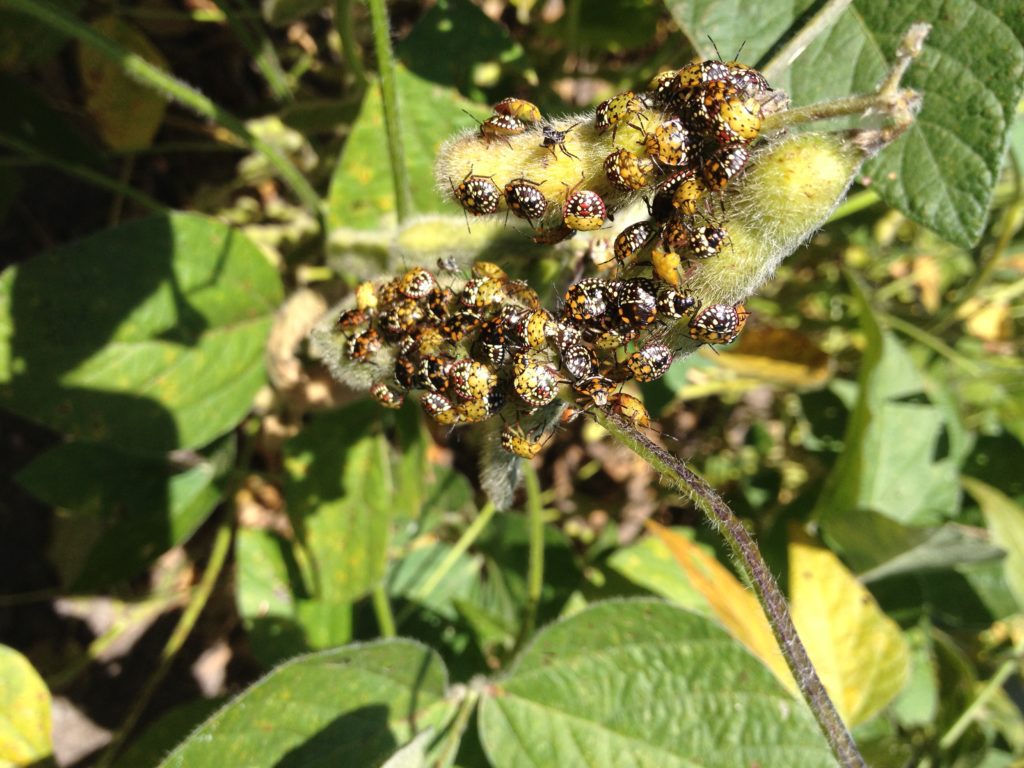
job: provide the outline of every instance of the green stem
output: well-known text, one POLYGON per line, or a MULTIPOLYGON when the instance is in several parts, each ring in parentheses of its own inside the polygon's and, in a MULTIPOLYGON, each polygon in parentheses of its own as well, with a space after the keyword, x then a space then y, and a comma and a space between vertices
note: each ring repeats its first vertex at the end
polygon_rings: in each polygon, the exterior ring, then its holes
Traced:
POLYGON ((386 589, 383 584, 379 584, 372 590, 372 600, 375 614, 377 618, 379 628, 382 637, 391 638, 396 636, 396 623, 386 589))
POLYGON ((233 525, 233 515, 224 514, 216 533, 213 545, 206 569, 190 600, 162 651, 157 669, 149 678, 145 687, 133 703, 132 709, 98 762, 96 768, 108 768, 169 670, 175 657, 185 643, 201 613, 206 605, 229 554, 233 525))
POLYGON ((862 115, 869 111, 875 111, 885 114, 896 114, 905 110, 918 99, 917 92, 907 89, 893 94, 859 94, 777 112, 765 118, 762 124, 762 134, 768 134, 811 122, 836 118, 862 115))
POLYGON ((24 155, 36 162, 52 166, 97 187, 132 200, 150 211, 159 213, 166 212, 168 208, 153 198, 118 180, 111 178, 84 165, 45 155, 30 145, 9 136, 0 136, 0 146, 5 146, 24 155))
POLYGON ((758 68, 769 81, 775 79, 785 72, 813 41, 837 20, 852 2, 852 0, 828 0, 788 42, 763 65, 758 68))
POLYGON ((995 674, 984 686, 979 692, 977 696, 942 737, 939 742, 940 749, 945 750, 951 749, 973 722, 981 710, 997 692, 1001 690, 1006 681, 1018 670, 1021 661, 1019 655, 1022 649, 1018 646, 1014 651, 1014 656, 1004 661, 995 674))
POLYGON ((353 0, 337 0, 335 7, 335 25, 341 40, 342 52, 347 67, 356 80, 359 89, 365 89, 367 82, 367 78, 356 39, 353 21, 353 0))
POLYGON ((432 764, 442 766, 450 764, 462 742, 462 738, 470 718, 480 697, 480 691, 467 686, 455 717, 445 736, 441 745, 436 752, 436 758, 432 764))
POLYGON ((376 54, 392 178, 394 188, 397 220, 400 225, 409 218, 411 211, 410 183, 405 162, 405 153, 402 135, 396 76, 396 66, 390 40, 390 27, 384 0, 368 0, 376 54))
POLYGON ((525 607, 523 620, 513 653, 521 648, 532 636, 536 627, 536 621, 543 586, 544 570, 544 519, 539 480, 533 467, 527 464, 524 470, 527 510, 529 522, 529 532, 527 586, 527 603, 525 607))
MULTIPOLYGON (((420 588, 417 589, 415 595, 419 600, 426 601, 457 562, 460 557, 469 549, 483 531, 497 511, 494 505, 489 502, 479 511, 476 518, 466 529, 453 547, 442 560, 435 570, 431 572, 420 588)), ((400 626, 417 609, 415 604, 408 604, 397 617, 400 626)))
POLYGON ((866 189, 848 196, 846 200, 833 212, 827 221, 831 222, 851 216, 876 204, 882 200, 876 191, 872 189, 866 189))
POLYGON ((940 339, 927 331, 890 314, 878 312, 879 318, 887 325, 893 329, 917 341, 961 368, 970 376, 980 376, 983 372, 981 368, 968 358, 960 354, 940 339))
POLYGON ((230 27, 241 44, 253 58, 254 62, 267 84, 276 102, 289 101, 294 97, 272 43, 265 34, 255 35, 242 19, 238 8, 232 0, 213 0, 226 18, 230 27))
POLYGON ((125 49, 109 39, 99 34, 75 17, 43 0, 4 0, 7 5, 42 22, 55 30, 76 38, 117 63, 128 77, 159 94, 165 99, 191 109, 200 116, 218 123, 236 135, 255 151, 263 155, 284 182, 307 208, 323 225, 323 210, 319 196, 299 170, 287 157, 252 133, 242 121, 194 88, 157 67, 142 57, 125 49))
POLYGON ((751 586, 769 622, 778 645, 800 691, 815 717, 835 756, 843 768, 867 768, 863 758, 825 689, 793 625, 786 600, 752 537, 736 515, 714 490, 680 460, 655 444, 635 427, 615 415, 598 413, 598 420, 614 437, 639 455, 703 512, 712 527, 722 535, 751 586))

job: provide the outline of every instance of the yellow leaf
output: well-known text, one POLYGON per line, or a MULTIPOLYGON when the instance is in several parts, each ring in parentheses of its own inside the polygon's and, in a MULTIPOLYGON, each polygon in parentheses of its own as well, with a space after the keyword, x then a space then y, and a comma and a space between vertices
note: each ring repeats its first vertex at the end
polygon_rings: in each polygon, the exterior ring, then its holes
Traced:
POLYGON ((795 330, 750 324, 742 333, 737 344, 717 358, 718 365, 755 379, 801 388, 813 388, 823 386, 831 377, 831 359, 809 337, 795 330))
POLYGON ((13 649, 0 645, 0 766, 20 766, 41 765, 52 754, 50 695, 43 681, 27 659, 13 649))
POLYGON ((704 554, 695 543, 652 521, 647 521, 647 528, 667 546, 684 571, 692 586, 705 598, 724 627, 769 667, 779 680, 795 693, 797 688, 779 649, 767 620, 754 594, 736 579, 730 571, 713 558, 704 554))
POLYGON ((790 571, 789 585, 794 624, 825 687, 843 718, 851 728, 868 720, 899 694, 908 679, 910 668, 909 647, 899 627, 883 613, 872 596, 828 549, 818 546, 795 527, 791 533, 788 552, 790 571))
MULTIPOLYGON (((150 145, 163 119, 166 107, 165 101, 153 91, 128 78, 118 64, 89 46, 82 43, 78 49, 78 65, 86 98, 85 109, 92 118, 103 141, 113 149, 124 151, 143 149, 150 145)), ((91 26, 97 32, 158 67, 167 68, 166 60, 141 32, 114 16, 107 16, 93 22, 91 26)))

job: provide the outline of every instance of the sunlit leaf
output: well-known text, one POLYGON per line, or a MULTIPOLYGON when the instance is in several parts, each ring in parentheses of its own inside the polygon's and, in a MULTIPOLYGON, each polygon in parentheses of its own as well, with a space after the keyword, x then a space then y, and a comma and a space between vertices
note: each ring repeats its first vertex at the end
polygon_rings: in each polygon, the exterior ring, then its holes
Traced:
POLYGON ((52 763, 50 694, 44 682, 28 660, 14 649, 0 645, 0 766, 43 768, 52 763))
POLYGON ((237 425, 249 409, 254 394, 265 381, 264 348, 272 316, 282 298, 281 282, 274 268, 245 236, 217 221, 193 214, 179 213, 134 221, 35 257, 0 274, 0 406, 49 427, 88 441, 108 442, 127 452, 154 453, 205 445, 237 425))
POLYGON ((835 519, 866 509, 879 512, 902 524, 920 525, 940 523, 958 510, 960 501, 959 468, 961 447, 949 409, 930 401, 926 384, 911 357, 894 335, 881 329, 860 286, 852 281, 853 293, 860 307, 860 321, 867 339, 858 382, 857 398, 846 427, 843 450, 832 469, 815 511, 830 536, 838 536, 828 528, 835 519))
POLYGON ((401 639, 349 646, 304 656, 278 667, 210 718, 160 764, 166 768, 202 768, 206 766, 244 765, 253 768, 290 765, 380 765, 418 732, 430 728, 440 730, 454 711, 454 702, 446 699, 447 673, 437 653, 413 641, 401 639))
POLYGON ((647 528, 666 545, 692 585, 705 599, 718 619, 729 632, 772 670, 775 675, 793 692, 797 689, 776 642, 770 626, 753 592, 739 582, 727 568, 705 553, 692 541, 652 521, 647 521, 647 528))
POLYGON ((816 545, 804 536, 793 534, 788 548, 790 573, 789 584, 793 622, 823 683, 844 720, 852 726, 867 721, 899 694, 908 679, 910 668, 909 648, 898 625, 885 615, 871 595, 828 549, 816 545))
POLYGON ((811 388, 823 386, 831 376, 830 359, 809 337, 798 331, 782 328, 772 328, 762 325, 751 325, 744 330, 736 344, 717 359, 719 365, 749 377, 797 388, 811 388))
MULTIPOLYGON (((700 612, 708 612, 708 602, 688 579, 680 579, 680 567, 666 541, 655 536, 643 538, 629 546, 616 549, 608 560, 608 567, 617 572, 634 583, 683 607, 700 612)), ((664 529, 667 534, 682 537, 692 541, 692 536, 686 536, 687 531, 692 533, 692 529, 678 530, 664 529)))
MULTIPOLYGON (((923 52, 908 71, 903 84, 924 93, 923 107, 914 125, 864 170, 885 201, 958 245, 971 246, 981 234, 1024 82, 1024 18, 1016 0, 915 0, 897 3, 858 0, 796 59, 791 69, 772 83, 789 91, 796 105, 873 91, 887 72, 899 42, 912 23, 923 21, 933 25, 923 52)), ((709 36, 727 59, 742 47, 741 59, 749 63, 767 60, 809 17, 807 12, 820 6, 806 0, 772 0, 758 5, 758 14, 749 14, 742 3, 711 0, 667 0, 672 15, 705 57, 717 57, 709 36)))
MULTIPOLYGON (((358 117, 353 125, 331 181, 328 197, 328 222, 331 228, 372 229, 385 222, 394 221, 395 201, 381 98, 377 87, 370 87, 358 117)), ((441 144, 457 130, 474 127, 473 120, 461 110, 466 109, 483 119, 490 113, 487 109, 461 98, 455 91, 420 78, 400 67, 397 71, 397 83, 407 167, 413 205, 418 213, 442 211, 459 212, 455 204, 445 201, 436 189, 433 169, 434 159, 441 144)))
POLYGON ((994 542, 1007 551, 1004 569, 1007 582, 1017 600, 1018 606, 1024 606, 1024 508, 996 489, 974 478, 964 477, 963 482, 965 488, 977 502, 981 509, 994 542))
POLYGON ((665 603, 640 600, 600 603, 543 630, 506 675, 489 690, 479 712, 480 737, 491 763, 497 768, 550 765, 622 765, 667 768, 732 768, 736 765, 787 768, 836 765, 805 704, 788 693, 771 672, 711 620, 665 603))

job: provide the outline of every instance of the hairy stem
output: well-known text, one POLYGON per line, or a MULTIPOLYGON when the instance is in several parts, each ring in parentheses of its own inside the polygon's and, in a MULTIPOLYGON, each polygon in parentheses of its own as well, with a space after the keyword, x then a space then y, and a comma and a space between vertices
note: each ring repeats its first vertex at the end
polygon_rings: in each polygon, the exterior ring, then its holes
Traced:
POLYGON ((390 26, 384 0, 367 0, 370 10, 379 77, 392 178, 394 189, 397 218, 399 225, 407 220, 411 212, 410 184, 406 166, 396 79, 396 67, 390 40, 390 26))
POLYGON ((127 76, 139 84, 152 90, 168 101, 177 103, 193 111, 200 116, 218 123, 236 135, 255 151, 262 155, 296 196, 321 223, 323 211, 319 196, 299 170, 286 156, 251 132, 240 119, 218 105, 193 87, 174 77, 137 54, 130 52, 105 36, 101 35, 72 15, 43 0, 5 0, 7 5, 40 21, 52 28, 77 39, 118 64, 127 76))
POLYGON ((335 19, 335 26, 341 39, 342 53, 347 67, 361 89, 366 87, 367 79, 360 55, 360 51, 356 40, 352 14, 353 6, 353 0, 337 0, 334 13, 335 19))
POLYGON ((867 768, 863 758, 825 689, 793 625, 786 600, 752 537, 730 508, 712 488, 680 460, 655 444, 633 426, 613 414, 598 414, 599 422, 618 440, 642 457, 680 492, 692 501, 704 514, 714 529, 722 535, 751 586, 769 622, 776 640, 802 695, 809 706, 839 763, 845 768, 867 768))

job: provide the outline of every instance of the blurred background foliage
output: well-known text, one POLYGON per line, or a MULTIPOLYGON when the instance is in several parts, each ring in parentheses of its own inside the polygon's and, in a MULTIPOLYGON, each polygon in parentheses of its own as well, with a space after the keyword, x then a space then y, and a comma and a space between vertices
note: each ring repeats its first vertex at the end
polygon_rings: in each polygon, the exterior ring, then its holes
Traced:
MULTIPOLYGON (((15 734, 0 764, 153 765, 224 700, 294 654, 397 633, 436 649, 429 673, 459 681, 505 669, 522 644, 521 617, 529 602, 527 505, 544 509, 544 582, 534 618, 539 626, 606 598, 653 594, 720 623, 784 679, 757 605, 692 507, 660 484, 655 472, 585 419, 561 431, 537 461, 520 508, 496 514, 477 489, 474 436, 430 430, 411 405, 393 414, 334 383, 306 348, 306 333, 358 280, 379 275, 409 252, 433 259, 451 249, 529 256, 531 273, 557 285, 566 256, 533 248, 522 233, 464 226, 460 213, 434 190, 432 167, 438 144, 504 95, 524 96, 552 115, 584 108, 710 50, 709 40, 755 65, 821 4, 766 2, 742 20, 731 3, 642 0, 405 0, 389 3, 411 203, 420 218, 397 223, 369 10, 353 0, 70 0, 42 3, 72 27, 41 20, 10 0, 0 0, 0 426, 0 640, 0 734, 15 734), (132 68, 137 60, 171 73, 220 110, 218 120, 168 101, 132 68), (121 60, 98 53, 90 34, 115 43, 121 60)), ((664 379, 641 388, 661 442, 715 486, 752 529, 791 599, 798 628, 871 765, 1008 766, 1024 758, 1020 657, 1024 642, 1024 363, 1021 346, 1024 281, 1024 120, 1020 116, 1022 18, 1020 3, 960 2, 941 19, 927 2, 892 8, 875 0, 855 3, 778 81, 798 104, 872 88, 905 25, 921 16, 937 26, 907 83, 926 93, 919 128, 872 163, 829 223, 748 306, 754 317, 735 346, 679 360, 664 379)), ((461 742, 458 765, 480 765, 502 745, 492 701, 475 736, 461 742)), ((399 741, 400 727, 385 716, 377 728, 399 741)), ((412 663, 402 655, 365 664, 412 663)))

